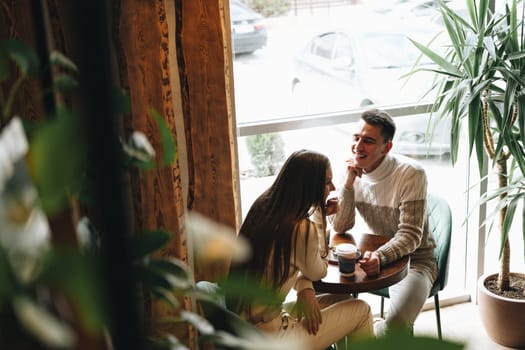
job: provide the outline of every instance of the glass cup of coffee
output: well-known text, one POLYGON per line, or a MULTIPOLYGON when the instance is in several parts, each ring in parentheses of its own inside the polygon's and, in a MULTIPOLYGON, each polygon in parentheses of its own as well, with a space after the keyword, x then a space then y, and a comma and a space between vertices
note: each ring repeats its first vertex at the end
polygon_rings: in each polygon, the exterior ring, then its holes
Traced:
POLYGON ((337 255, 340 274, 345 277, 350 277, 354 275, 355 269, 355 265, 357 260, 360 256, 360 250, 353 244, 347 243, 343 243, 336 246, 335 254, 337 255))

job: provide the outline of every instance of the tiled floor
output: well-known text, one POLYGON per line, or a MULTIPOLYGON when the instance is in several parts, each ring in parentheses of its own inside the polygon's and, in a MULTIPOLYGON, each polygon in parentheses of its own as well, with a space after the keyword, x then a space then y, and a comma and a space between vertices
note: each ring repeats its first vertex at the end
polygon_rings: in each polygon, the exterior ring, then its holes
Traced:
MULTIPOLYGON (((463 302, 443 307, 441 307, 441 322, 443 339, 464 345, 464 350, 517 350, 517 348, 512 348, 499 345, 493 342, 486 333, 480 319, 479 312, 476 304, 472 302, 463 302)), ((434 308, 429 309, 426 304, 424 310, 417 319, 414 328, 414 334, 417 336, 428 336, 437 338, 437 328, 434 308)), ((359 298, 364 300, 370 304, 372 311, 374 317, 379 317, 380 309, 380 297, 367 293, 359 294, 359 298)), ((388 299, 385 299, 385 308, 388 309, 388 299)), ((291 301, 296 296, 290 295, 291 301)), ((433 300, 429 299, 430 304, 433 304, 433 300)), ((525 350, 525 348, 520 349, 525 350)))
MULTIPOLYGON (((506 350, 515 348, 503 347, 493 342, 486 334, 480 319, 477 307, 473 302, 466 302, 441 308, 441 319, 443 338, 452 341, 465 344, 465 350, 506 350)), ((435 315, 435 311, 432 309, 421 313, 416 321, 414 331, 415 335, 429 335, 437 338, 437 331, 435 315)))

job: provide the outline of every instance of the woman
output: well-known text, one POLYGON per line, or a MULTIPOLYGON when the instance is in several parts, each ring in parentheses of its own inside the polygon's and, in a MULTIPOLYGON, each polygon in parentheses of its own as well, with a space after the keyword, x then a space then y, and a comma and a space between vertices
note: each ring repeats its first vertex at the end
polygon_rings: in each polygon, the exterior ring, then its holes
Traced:
POLYGON ((373 334, 370 307, 365 302, 346 295, 316 295, 313 289, 312 281, 318 280, 326 276, 328 261, 327 257, 328 243, 326 224, 326 215, 334 214, 337 210, 337 200, 327 200, 330 192, 335 190, 332 180, 332 172, 329 160, 326 156, 309 150, 300 150, 292 154, 286 161, 271 187, 259 196, 251 207, 240 229, 240 235, 249 241, 253 252, 250 260, 238 266, 232 266, 231 275, 240 276, 247 281, 256 280, 262 286, 269 286, 276 290, 283 300, 293 287, 297 292, 297 302, 292 305, 282 305, 278 307, 267 305, 253 304, 248 301, 237 300, 230 307, 261 330, 283 338, 301 339, 313 349, 324 349, 332 344, 344 339, 348 334, 369 336, 373 334), (285 308, 290 314, 283 312, 285 308))

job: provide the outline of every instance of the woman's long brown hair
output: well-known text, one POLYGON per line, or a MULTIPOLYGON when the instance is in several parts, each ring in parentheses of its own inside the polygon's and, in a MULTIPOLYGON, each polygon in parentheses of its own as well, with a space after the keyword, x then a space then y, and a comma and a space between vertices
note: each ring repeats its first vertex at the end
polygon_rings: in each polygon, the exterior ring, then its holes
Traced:
POLYGON ((240 229, 240 235, 246 238, 250 243, 252 250, 251 259, 241 265, 233 266, 230 272, 238 276, 242 276, 251 281, 255 279, 261 283, 267 283, 276 290, 287 280, 290 271, 291 255, 297 242, 296 225, 302 220, 307 218, 315 208, 321 208, 324 218, 324 194, 326 183, 326 172, 330 165, 329 158, 319 153, 308 150, 300 150, 295 152, 286 160, 272 185, 258 197, 251 207, 240 229), (268 276, 271 280, 265 281, 264 276, 268 276))

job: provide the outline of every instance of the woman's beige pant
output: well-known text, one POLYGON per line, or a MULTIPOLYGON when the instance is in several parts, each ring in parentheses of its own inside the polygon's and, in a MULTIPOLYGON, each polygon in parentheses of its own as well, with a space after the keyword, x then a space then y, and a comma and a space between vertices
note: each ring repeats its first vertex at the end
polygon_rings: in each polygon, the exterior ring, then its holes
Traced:
MULTIPOLYGON (((281 317, 277 317, 268 322, 255 325, 264 332, 270 332, 283 341, 291 340, 293 341, 298 339, 303 342, 305 350, 320 350, 325 349, 334 343, 346 341, 346 335, 350 338, 359 337, 373 337, 372 319, 370 306, 364 301, 345 295, 322 294, 317 296, 321 308, 322 322, 316 335, 310 334, 308 332, 301 322, 292 316, 286 321, 281 317)), ((288 303, 283 306, 287 311, 292 309, 294 303, 288 303)))

